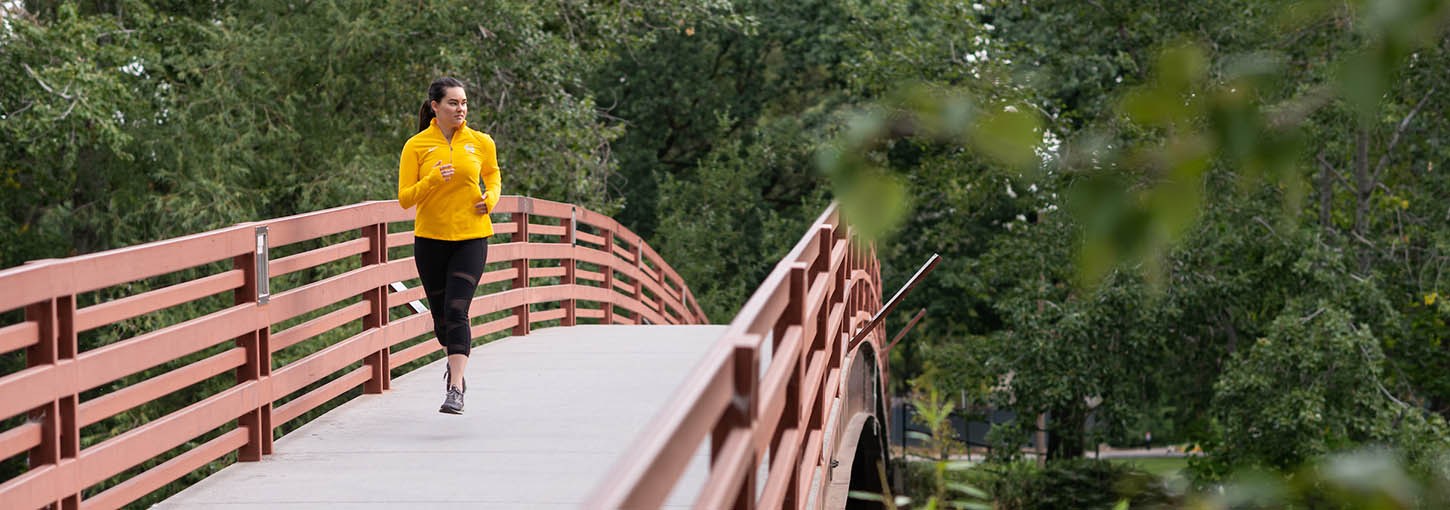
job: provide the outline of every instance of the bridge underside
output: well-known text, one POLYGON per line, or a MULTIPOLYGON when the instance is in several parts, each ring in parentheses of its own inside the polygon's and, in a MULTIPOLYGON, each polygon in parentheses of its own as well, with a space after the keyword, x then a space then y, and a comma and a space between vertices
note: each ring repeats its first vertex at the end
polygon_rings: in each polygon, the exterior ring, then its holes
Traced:
MULTIPOLYGON (((540 329, 525 337, 511 337, 474 349, 469 368, 466 414, 457 417, 436 412, 443 398, 441 361, 394 380, 391 392, 358 398, 278 440, 275 452, 260 462, 233 464, 156 506, 161 509, 222 508, 572 508, 578 506, 726 328, 722 326, 651 326, 581 326, 540 329)), ((707 449, 697 452, 665 507, 685 508, 702 485, 708 465, 707 449)))

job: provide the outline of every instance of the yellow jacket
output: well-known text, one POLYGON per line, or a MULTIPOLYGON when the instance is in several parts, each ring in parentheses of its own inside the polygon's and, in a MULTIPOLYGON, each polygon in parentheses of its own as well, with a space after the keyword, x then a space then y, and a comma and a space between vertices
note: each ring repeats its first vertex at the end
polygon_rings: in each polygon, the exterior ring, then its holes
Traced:
POLYGON ((480 181, 488 191, 487 209, 493 211, 500 197, 501 183, 494 140, 488 135, 467 127, 466 122, 459 127, 450 141, 445 138, 434 119, 427 128, 407 140, 400 157, 398 184, 398 199, 400 206, 406 209, 417 205, 414 233, 418 237, 449 241, 489 237, 493 234, 491 219, 487 214, 478 214, 473 206, 481 199, 480 181), (444 181, 437 165, 453 164, 455 172, 449 181, 444 181))

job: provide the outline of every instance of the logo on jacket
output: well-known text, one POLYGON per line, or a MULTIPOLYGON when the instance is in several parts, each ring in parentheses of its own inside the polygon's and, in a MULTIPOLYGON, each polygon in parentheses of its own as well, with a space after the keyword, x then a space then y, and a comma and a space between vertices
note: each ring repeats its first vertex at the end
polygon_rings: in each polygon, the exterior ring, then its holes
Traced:
POLYGON ((475 153, 475 149, 474 145, 470 143, 465 145, 466 150, 470 153, 470 154, 475 153))

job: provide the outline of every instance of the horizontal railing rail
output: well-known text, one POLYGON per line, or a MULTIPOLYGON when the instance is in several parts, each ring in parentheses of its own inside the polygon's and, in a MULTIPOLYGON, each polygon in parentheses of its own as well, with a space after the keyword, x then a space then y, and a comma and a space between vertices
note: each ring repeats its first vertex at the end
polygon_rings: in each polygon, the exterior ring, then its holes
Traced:
MULTIPOLYGON (((431 316, 407 307, 424 296, 420 287, 397 291, 392 284, 417 279, 412 258, 393 259, 389 252, 412 244, 411 213, 392 201, 377 201, 231 227, 153 243, 70 258, 36 261, 0 272, 0 317, 18 317, 0 324, 0 355, 17 363, 23 350, 23 367, 0 374, 0 461, 24 457, 23 472, 0 482, 0 500, 5 508, 118 508, 234 452, 241 461, 255 461, 272 452, 275 431, 355 388, 377 394, 389 388, 393 370, 440 350, 431 337, 431 316), (83 445, 82 431, 164 398, 178 408, 159 416, 138 418, 114 433, 88 433, 83 445), (175 405, 175 392, 232 372, 236 377, 205 398, 175 405), (203 310, 172 324, 158 324, 158 316, 179 305, 203 310), (326 335, 345 337, 324 346, 309 341, 326 335)), ((507 289, 475 297, 471 306, 475 338, 505 331, 524 336, 537 324, 621 323, 698 324, 708 322, 684 281, 651 247, 611 218, 574 205, 506 195, 494 210, 497 237, 489 252, 489 266, 510 266, 486 272, 479 284, 509 282, 507 289)))
MULTIPOLYGON (((708 478, 694 501, 695 508, 802 508, 821 505, 831 476, 830 459, 838 442, 836 425, 844 361, 864 343, 872 344, 872 356, 880 356, 883 337, 879 327, 853 342, 852 336, 867 324, 881 305, 880 269, 873 245, 860 240, 842 220, 834 203, 816 220, 795 247, 773 269, 728 326, 726 332, 662 410, 639 435, 636 442, 589 498, 589 508, 659 508, 673 492, 691 457, 709 437, 711 457, 708 478)), ((886 399, 886 360, 878 358, 880 393, 886 399)))

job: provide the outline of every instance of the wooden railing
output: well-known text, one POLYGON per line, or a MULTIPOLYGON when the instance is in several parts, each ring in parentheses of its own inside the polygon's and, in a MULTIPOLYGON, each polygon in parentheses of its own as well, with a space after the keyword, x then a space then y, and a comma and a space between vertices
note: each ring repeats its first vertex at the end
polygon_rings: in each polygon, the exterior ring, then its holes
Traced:
MULTIPOLYGON (((149 244, 59 260, 35 261, 0 273, 0 317, 24 317, 0 323, 0 355, 16 361, 24 349, 24 368, 0 376, 0 461, 26 455, 28 466, 20 475, 0 481, 0 508, 118 508, 233 452, 244 462, 272 453, 274 430, 354 388, 377 394, 389 388, 392 370, 440 349, 431 338, 431 316, 400 308, 424 297, 420 287, 395 292, 390 285, 417 278, 412 258, 390 260, 389 251, 413 243, 411 231, 389 232, 389 225, 414 219, 394 201, 378 201, 238 226, 149 244), (235 382, 203 399, 82 446, 82 429, 230 371, 235 371, 235 382), (209 301, 218 309, 175 324, 144 330, 154 312, 209 301), (283 364, 273 355, 329 332, 345 338, 283 364), (125 291, 137 281, 196 273, 186 281, 134 294, 125 291), (100 331, 122 338, 88 349, 77 339, 100 331), (305 277, 339 265, 341 273, 308 281, 305 277), (276 293, 272 287, 289 279, 303 281, 276 293), (272 260, 268 254, 281 248, 299 252, 272 260)), ((493 318, 471 328, 475 338, 504 331, 523 336, 536 324, 616 323, 697 324, 707 321, 682 279, 645 242, 610 218, 569 204, 503 196, 494 213, 510 215, 512 221, 495 223, 495 232, 511 241, 490 245, 489 263, 504 262, 512 267, 484 272, 480 285, 511 281, 508 289, 474 298, 471 317, 493 318)))
MULTIPOLYGON (((842 374, 848 354, 869 351, 858 347, 870 342, 870 356, 880 356, 884 336, 878 328, 853 341, 851 336, 868 323, 881 306, 880 271, 873 246, 859 241, 842 222, 834 204, 820 216, 788 255, 780 261, 728 326, 727 331, 632 446, 590 498, 588 508, 658 508, 667 500, 695 451, 709 436, 711 457, 708 479, 693 503, 696 508, 791 508, 820 507, 833 470, 829 468, 840 427, 832 427, 832 418, 837 418, 842 374), (762 480, 755 479, 762 468, 766 474, 762 480)), ((880 368, 876 398, 886 399, 887 375, 883 358, 870 364, 880 368)))

